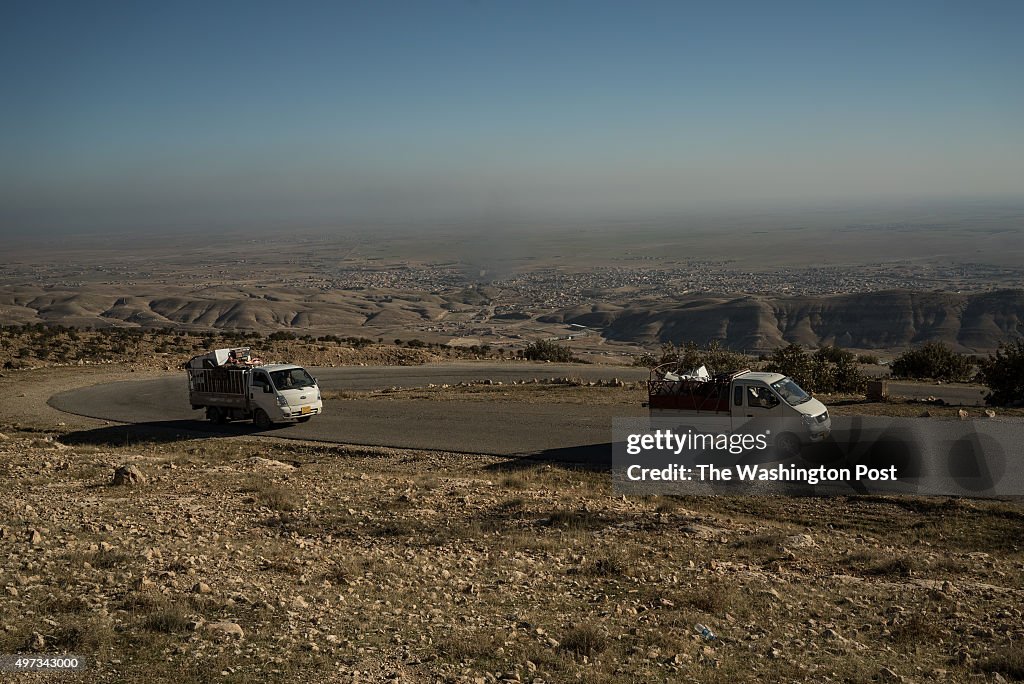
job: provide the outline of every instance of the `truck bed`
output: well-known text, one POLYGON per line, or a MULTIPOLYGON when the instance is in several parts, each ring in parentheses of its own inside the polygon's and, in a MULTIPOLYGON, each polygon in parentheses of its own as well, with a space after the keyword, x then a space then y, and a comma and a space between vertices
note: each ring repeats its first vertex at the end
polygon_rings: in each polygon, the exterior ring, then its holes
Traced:
POLYGON ((651 410, 660 410, 683 411, 730 414, 730 389, 735 378, 749 372, 745 369, 728 373, 721 373, 708 380, 697 379, 690 376, 680 377, 673 372, 674 364, 668 363, 652 369, 648 383, 648 405, 651 410))
POLYGON ((721 384, 714 382, 704 382, 685 380, 676 381, 664 380, 650 380, 648 384, 649 396, 649 407, 653 409, 691 411, 729 414, 729 383, 721 384))
POLYGON ((247 402, 247 373, 245 368, 231 368, 219 367, 210 369, 188 369, 190 402, 195 406, 203 406, 210 405, 243 408, 247 402))

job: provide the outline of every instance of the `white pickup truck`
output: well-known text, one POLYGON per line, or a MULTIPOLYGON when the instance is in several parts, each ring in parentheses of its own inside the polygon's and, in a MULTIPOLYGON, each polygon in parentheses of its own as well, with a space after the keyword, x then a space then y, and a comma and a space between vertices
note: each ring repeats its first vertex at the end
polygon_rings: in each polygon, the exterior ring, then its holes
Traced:
POLYGON ((186 364, 189 386, 189 400, 193 410, 206 409, 206 418, 217 423, 225 423, 231 420, 251 419, 262 430, 274 425, 308 421, 311 417, 322 413, 323 408, 320 390, 316 380, 302 367, 291 364, 263 364, 253 358, 248 347, 219 349, 194 357, 186 364))
POLYGON ((705 422, 709 425, 726 426, 733 432, 754 427, 757 423, 775 426, 774 444, 782 453, 796 454, 807 442, 819 442, 827 438, 831 431, 831 420, 826 406, 806 392, 789 377, 776 373, 741 370, 712 377, 702 367, 693 373, 681 375, 672 371, 672 363, 652 369, 648 386, 648 406, 651 418, 671 418, 695 427, 705 422))

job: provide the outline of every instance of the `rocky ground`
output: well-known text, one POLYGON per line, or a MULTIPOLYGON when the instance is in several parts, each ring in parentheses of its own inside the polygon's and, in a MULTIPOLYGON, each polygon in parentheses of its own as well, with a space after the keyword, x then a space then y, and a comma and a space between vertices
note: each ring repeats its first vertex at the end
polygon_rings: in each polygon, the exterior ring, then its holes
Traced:
MULTIPOLYGON (((612 496, 608 475, 560 463, 431 452, 334 446, 253 437, 131 442, 117 426, 56 413, 39 403, 59 388, 108 380, 114 368, 13 372, 0 380, 0 470, 5 488, 0 507, 0 654, 76 653, 89 659, 89 669, 68 681, 218 681, 463 682, 1010 681, 1024 677, 1024 506, 1016 502, 905 498, 626 498, 612 496)), ((513 390, 493 385, 463 390, 481 395, 513 390)), ((594 387, 587 393, 630 393, 633 387, 594 387)), ((568 393, 568 385, 518 390, 568 393)), ((444 397, 445 387, 418 390, 444 397)))

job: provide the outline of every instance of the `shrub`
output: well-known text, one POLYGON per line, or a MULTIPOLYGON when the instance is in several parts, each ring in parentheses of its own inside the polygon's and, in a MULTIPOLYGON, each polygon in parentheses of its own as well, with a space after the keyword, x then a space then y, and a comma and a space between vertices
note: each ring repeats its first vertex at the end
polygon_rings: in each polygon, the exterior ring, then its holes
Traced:
POLYGON ((857 367, 852 352, 833 346, 823 347, 810 356, 799 344, 791 344, 775 350, 769 358, 766 370, 790 376, 798 384, 806 390, 820 392, 861 392, 866 388, 867 378, 857 367))
POLYGON ((553 341, 545 340, 541 340, 529 344, 522 352, 523 357, 530 360, 541 361, 568 362, 573 360, 573 355, 570 348, 559 345, 553 341))
POLYGON ((892 375, 899 377, 921 379, 931 379, 943 381, 967 381, 971 379, 973 363, 967 356, 954 352, 942 343, 933 342, 916 349, 906 351, 894 360, 892 367, 892 375))
POLYGON ((749 366, 752 359, 744 354, 723 348, 716 339, 702 348, 694 342, 690 341, 678 347, 670 342, 662 345, 661 350, 661 357, 657 364, 675 363, 676 367, 683 371, 688 371, 703 365, 707 367, 709 373, 714 374, 735 371, 749 366))
POLYGON ((768 359, 767 371, 779 373, 791 377, 796 383, 809 390, 813 389, 812 384, 812 370, 810 357, 800 344, 792 343, 784 347, 778 348, 772 352, 768 359))
POLYGON ((837 364, 843 362, 853 362, 855 358, 854 354, 850 351, 834 345, 829 345, 819 348, 814 354, 815 359, 822 359, 829 362, 837 364))
POLYGON ((344 338, 344 342, 355 348, 361 348, 373 344, 373 340, 363 337, 350 337, 352 336, 344 338))
POLYGON ((1024 341, 1019 340, 1011 344, 1001 344, 994 355, 981 362, 979 375, 982 381, 991 391, 986 400, 989 404, 1002 405, 1024 402, 1024 341))
POLYGON ((641 367, 652 368, 658 365, 659 362, 657 357, 652 352, 644 352, 638 355, 634 355, 632 366, 641 367))
POLYGON ((834 382, 833 389, 825 391, 848 392, 862 392, 866 390, 867 386, 868 378, 859 368, 851 355, 849 359, 844 359, 834 364, 834 382))
POLYGON ((861 354, 857 356, 856 361, 861 364, 870 365, 877 365, 880 363, 880 359, 878 355, 870 354, 861 354))

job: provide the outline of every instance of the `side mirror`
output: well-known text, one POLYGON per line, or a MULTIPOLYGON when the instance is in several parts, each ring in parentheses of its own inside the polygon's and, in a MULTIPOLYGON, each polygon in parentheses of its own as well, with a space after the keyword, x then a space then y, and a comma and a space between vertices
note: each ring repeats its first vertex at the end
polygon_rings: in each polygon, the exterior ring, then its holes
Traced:
POLYGON ((272 388, 268 385, 264 385, 263 388, 263 392, 266 393, 271 393, 273 392, 272 388))

